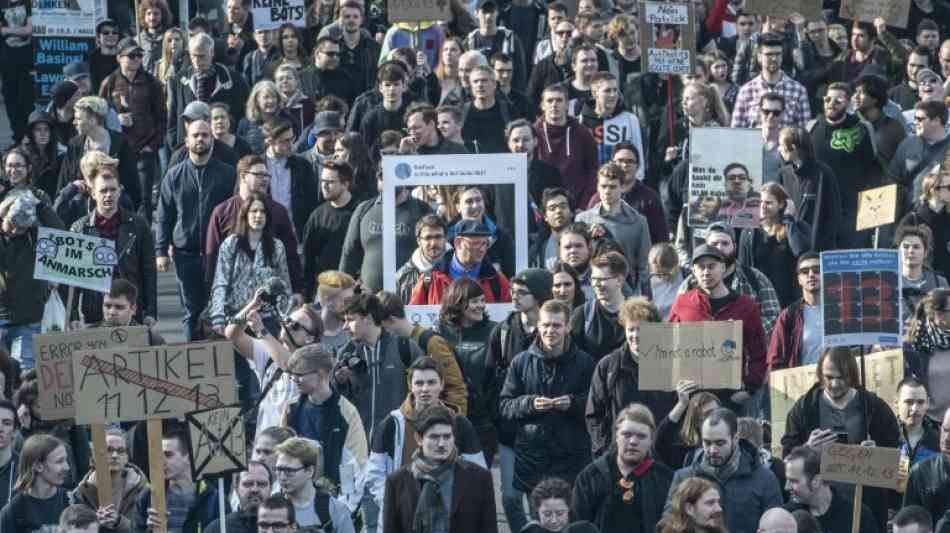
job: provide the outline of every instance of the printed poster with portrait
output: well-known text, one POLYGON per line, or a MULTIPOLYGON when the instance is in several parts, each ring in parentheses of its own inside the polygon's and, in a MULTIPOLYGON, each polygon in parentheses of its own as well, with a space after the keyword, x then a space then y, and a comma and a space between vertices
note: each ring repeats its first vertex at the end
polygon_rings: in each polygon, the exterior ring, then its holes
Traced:
POLYGON ((639 11, 639 24, 642 29, 640 34, 642 54, 642 72, 676 75, 691 75, 695 72, 696 50, 696 37, 694 9, 692 4, 683 3, 642 2, 639 11))
POLYGON ((755 227, 759 225, 759 193, 763 180, 763 140, 760 131, 755 129, 711 128, 691 128, 689 143, 689 163, 688 226, 695 228, 704 228, 713 223, 725 223, 735 227, 755 227))
MULTIPOLYGON (((462 155, 395 155, 383 157, 383 188, 381 192, 383 205, 383 289, 401 294, 397 281, 398 271, 417 254, 431 254, 431 259, 450 257, 453 252, 455 226, 462 216, 475 216, 466 200, 480 197, 482 220, 492 231, 485 260, 489 260, 502 272, 516 273, 528 267, 528 226, 527 157, 523 154, 466 154, 462 155), (449 204, 462 207, 457 214, 448 215, 448 231, 440 249, 432 252, 427 251, 432 244, 427 235, 417 236, 410 249, 397 249, 397 242, 401 242, 396 235, 397 216, 395 210, 396 192, 405 187, 411 189, 413 195, 430 203, 437 212, 438 198, 450 198, 449 204), (402 264, 397 264, 397 258, 409 258, 402 264)), ((428 326, 438 321, 440 305, 406 305, 407 317, 413 322, 428 326)), ((491 320, 502 321, 512 309, 511 303, 487 304, 486 311, 491 320)))

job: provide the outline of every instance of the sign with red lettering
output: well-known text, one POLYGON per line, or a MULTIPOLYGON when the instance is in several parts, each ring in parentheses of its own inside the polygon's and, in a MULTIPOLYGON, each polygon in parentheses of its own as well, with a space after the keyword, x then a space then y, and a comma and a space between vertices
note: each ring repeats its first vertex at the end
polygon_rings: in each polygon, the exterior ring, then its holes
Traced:
POLYGON ((822 448, 821 461, 821 473, 823 481, 835 481, 897 490, 899 483, 899 466, 901 457, 899 449, 832 443, 822 448))
POLYGON ((76 414, 73 392, 73 371, 72 356, 74 352, 131 346, 139 347, 148 345, 148 328, 144 326, 110 328, 95 328, 65 333, 59 332, 33 336, 39 394, 37 405, 41 417, 45 420, 72 419, 76 414))
POLYGON ((236 402, 233 344, 229 342, 211 343, 194 343, 137 348, 124 348, 90 351, 80 351, 73 356, 74 393, 77 423, 83 424, 141 420, 151 418, 182 418, 187 412, 225 406, 236 402))

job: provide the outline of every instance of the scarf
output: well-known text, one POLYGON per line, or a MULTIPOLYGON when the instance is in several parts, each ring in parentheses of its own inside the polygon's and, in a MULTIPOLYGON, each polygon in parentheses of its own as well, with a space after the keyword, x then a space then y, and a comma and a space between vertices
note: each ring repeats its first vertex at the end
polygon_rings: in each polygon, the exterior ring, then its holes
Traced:
POLYGON ((411 257, 411 260, 414 266, 422 273, 431 272, 433 268, 434 264, 425 257, 420 248, 416 248, 411 257))
POLYGON ((432 533, 436 517, 445 510, 445 505, 442 500, 440 479, 450 468, 454 468, 457 458, 457 448, 453 448, 452 453, 446 461, 436 463, 421 455, 419 450, 415 451, 412 456, 411 470, 415 479, 423 483, 419 500, 416 507, 413 522, 413 533, 432 533))
POLYGON ((950 350, 950 332, 936 325, 931 318, 927 318, 921 329, 914 339, 912 344, 915 350, 929 354, 939 350, 950 350))
POLYGON ((741 449, 737 446, 728 462, 719 467, 712 466, 707 461, 706 457, 704 456, 698 467, 701 473, 708 475, 717 480, 718 482, 723 483, 729 479, 737 472, 742 454, 741 449))

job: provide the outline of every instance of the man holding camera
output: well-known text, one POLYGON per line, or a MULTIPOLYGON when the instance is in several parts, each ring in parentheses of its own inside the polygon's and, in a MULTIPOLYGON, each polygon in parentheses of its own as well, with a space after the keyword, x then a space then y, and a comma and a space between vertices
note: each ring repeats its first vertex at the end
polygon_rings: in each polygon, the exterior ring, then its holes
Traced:
POLYGON ((261 382, 261 400, 258 407, 257 426, 258 434, 268 427, 280 425, 283 408, 297 397, 297 390, 287 370, 291 354, 299 348, 319 343, 322 335, 322 324, 318 314, 307 304, 298 306, 277 325, 273 323, 266 327, 261 315, 271 310, 266 288, 260 288, 255 294, 255 298, 235 315, 229 318, 224 335, 234 343, 235 349, 251 363, 261 382), (248 328, 254 336, 248 334, 248 328))

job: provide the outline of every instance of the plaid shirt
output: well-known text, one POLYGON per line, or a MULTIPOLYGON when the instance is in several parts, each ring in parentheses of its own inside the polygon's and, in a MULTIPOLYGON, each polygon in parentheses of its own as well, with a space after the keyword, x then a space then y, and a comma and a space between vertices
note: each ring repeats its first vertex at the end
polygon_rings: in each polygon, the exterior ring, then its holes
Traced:
MULTIPOLYGON (((737 264, 735 272, 728 287, 733 292, 746 295, 753 299, 759 306, 762 323, 767 339, 771 339, 772 331, 781 309, 777 294, 771 282, 765 274, 753 267, 744 267, 737 264), (755 275, 757 288, 745 277, 748 271, 755 275)), ((678 290, 678 294, 682 294, 693 288, 697 287, 698 283, 694 275, 690 274, 681 284, 678 290)))
POLYGON ((731 127, 736 128, 758 128, 760 124, 759 101, 765 93, 772 91, 777 92, 785 98, 785 107, 780 119, 782 127, 804 127, 807 121, 811 119, 811 112, 807 92, 804 86, 783 73, 776 84, 770 85, 759 75, 742 86, 737 96, 733 111, 731 127))

